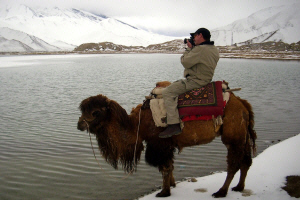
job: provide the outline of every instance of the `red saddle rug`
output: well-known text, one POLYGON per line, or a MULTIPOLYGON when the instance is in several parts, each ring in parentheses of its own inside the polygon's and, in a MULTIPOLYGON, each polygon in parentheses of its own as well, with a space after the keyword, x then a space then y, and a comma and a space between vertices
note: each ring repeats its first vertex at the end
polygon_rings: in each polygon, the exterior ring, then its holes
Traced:
POLYGON ((224 109, 225 105, 223 98, 222 81, 215 81, 217 82, 212 82, 201 88, 194 89, 187 92, 178 96, 178 108, 180 117, 183 121, 198 120, 211 120, 213 115, 215 118, 220 115, 223 116, 224 109))

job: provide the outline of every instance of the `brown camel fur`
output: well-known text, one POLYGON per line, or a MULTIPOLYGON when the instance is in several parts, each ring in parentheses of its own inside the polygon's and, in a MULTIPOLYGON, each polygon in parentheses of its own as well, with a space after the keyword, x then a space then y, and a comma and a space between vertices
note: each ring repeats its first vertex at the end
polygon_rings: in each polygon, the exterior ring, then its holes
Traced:
POLYGON ((219 129, 215 129, 213 121, 190 121, 184 123, 184 127, 181 134, 170 138, 164 139, 159 138, 158 134, 164 130, 164 128, 156 127, 149 108, 144 108, 140 105, 133 109, 130 115, 116 102, 103 95, 92 96, 82 101, 80 107, 82 114, 78 122, 77 128, 82 131, 88 130, 95 135, 99 145, 99 149, 105 159, 109 163, 116 169, 120 163, 126 172, 130 172, 136 169, 136 165, 140 159, 141 153, 144 150, 143 141, 147 143, 145 155, 146 161, 149 165, 157 167, 162 174, 163 180, 162 190, 156 197, 166 197, 171 195, 170 186, 176 186, 173 174, 174 152, 178 149, 180 151, 185 147, 209 143, 216 137, 221 135, 221 140, 228 149, 227 162, 227 176, 224 185, 212 196, 216 197, 226 197, 229 186, 236 172, 240 169, 240 180, 236 187, 232 188, 233 191, 242 191, 245 186, 245 181, 248 170, 252 163, 252 150, 255 151, 255 145, 256 133, 253 129, 254 125, 254 116, 251 105, 247 101, 237 97, 232 93, 224 111, 223 124, 219 129), (138 139, 137 136, 139 122, 140 122, 138 139))

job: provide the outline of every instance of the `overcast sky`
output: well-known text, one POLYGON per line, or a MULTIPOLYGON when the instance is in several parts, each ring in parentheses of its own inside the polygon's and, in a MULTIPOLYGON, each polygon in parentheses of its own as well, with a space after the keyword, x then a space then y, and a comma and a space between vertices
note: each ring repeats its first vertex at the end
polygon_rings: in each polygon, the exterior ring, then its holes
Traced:
POLYGON ((227 25, 239 19, 247 17, 255 12, 268 7, 292 4, 300 1, 298 0, 215 0, 133 0, 21 0, 0 0, 0 5, 9 4, 18 2, 30 6, 40 6, 47 7, 52 6, 76 8, 83 9, 95 13, 118 19, 131 25, 156 33, 172 36, 187 36, 190 32, 194 32, 201 27, 205 27, 211 30, 212 29, 227 25))

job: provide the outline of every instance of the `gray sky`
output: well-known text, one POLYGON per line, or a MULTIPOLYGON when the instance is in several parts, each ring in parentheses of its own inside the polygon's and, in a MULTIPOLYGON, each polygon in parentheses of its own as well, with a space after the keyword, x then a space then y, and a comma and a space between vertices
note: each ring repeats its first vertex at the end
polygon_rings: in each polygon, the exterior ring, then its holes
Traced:
POLYGON ((244 18, 255 12, 268 7, 292 4, 300 1, 298 0, 213 0, 131 0, 21 0, 0 0, 0 6, 18 2, 30 6, 37 6, 46 7, 53 6, 83 9, 97 14, 101 14, 118 19, 131 25, 156 33, 172 36, 185 36, 201 27, 212 29, 230 24, 236 20, 244 18))

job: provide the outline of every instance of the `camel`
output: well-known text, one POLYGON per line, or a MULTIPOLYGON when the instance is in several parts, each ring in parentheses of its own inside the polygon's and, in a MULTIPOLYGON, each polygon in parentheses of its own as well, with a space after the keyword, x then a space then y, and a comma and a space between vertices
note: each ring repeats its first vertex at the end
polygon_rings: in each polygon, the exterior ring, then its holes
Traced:
POLYGON ((238 184, 231 189, 234 191, 243 191, 245 186, 245 180, 249 169, 252 163, 252 154, 255 154, 255 147, 256 133, 254 129, 254 114, 252 110, 252 106, 246 101, 236 96, 231 92, 230 98, 224 110, 223 123, 217 130, 214 126, 213 120, 205 121, 189 121, 184 123, 184 127, 181 134, 168 138, 159 138, 158 136, 165 128, 155 126, 150 108, 146 106, 145 102, 132 109, 130 115, 115 101, 101 94, 90 97, 82 101, 79 107, 82 113, 77 125, 78 130, 83 131, 88 131, 96 136, 100 152, 107 162, 117 170, 120 164, 126 173, 130 173, 137 170, 137 166, 144 148, 143 142, 146 144, 145 157, 147 164, 158 168, 162 175, 163 182, 162 189, 156 196, 159 197, 166 197, 171 195, 171 191, 170 186, 175 187, 176 185, 173 173, 174 154, 177 149, 180 153, 183 148, 192 146, 205 144, 209 143, 219 136, 226 147, 228 151, 227 158, 227 176, 223 185, 216 193, 212 194, 215 198, 224 197, 227 195, 228 189, 233 178, 237 171, 240 170, 240 178, 238 184))

